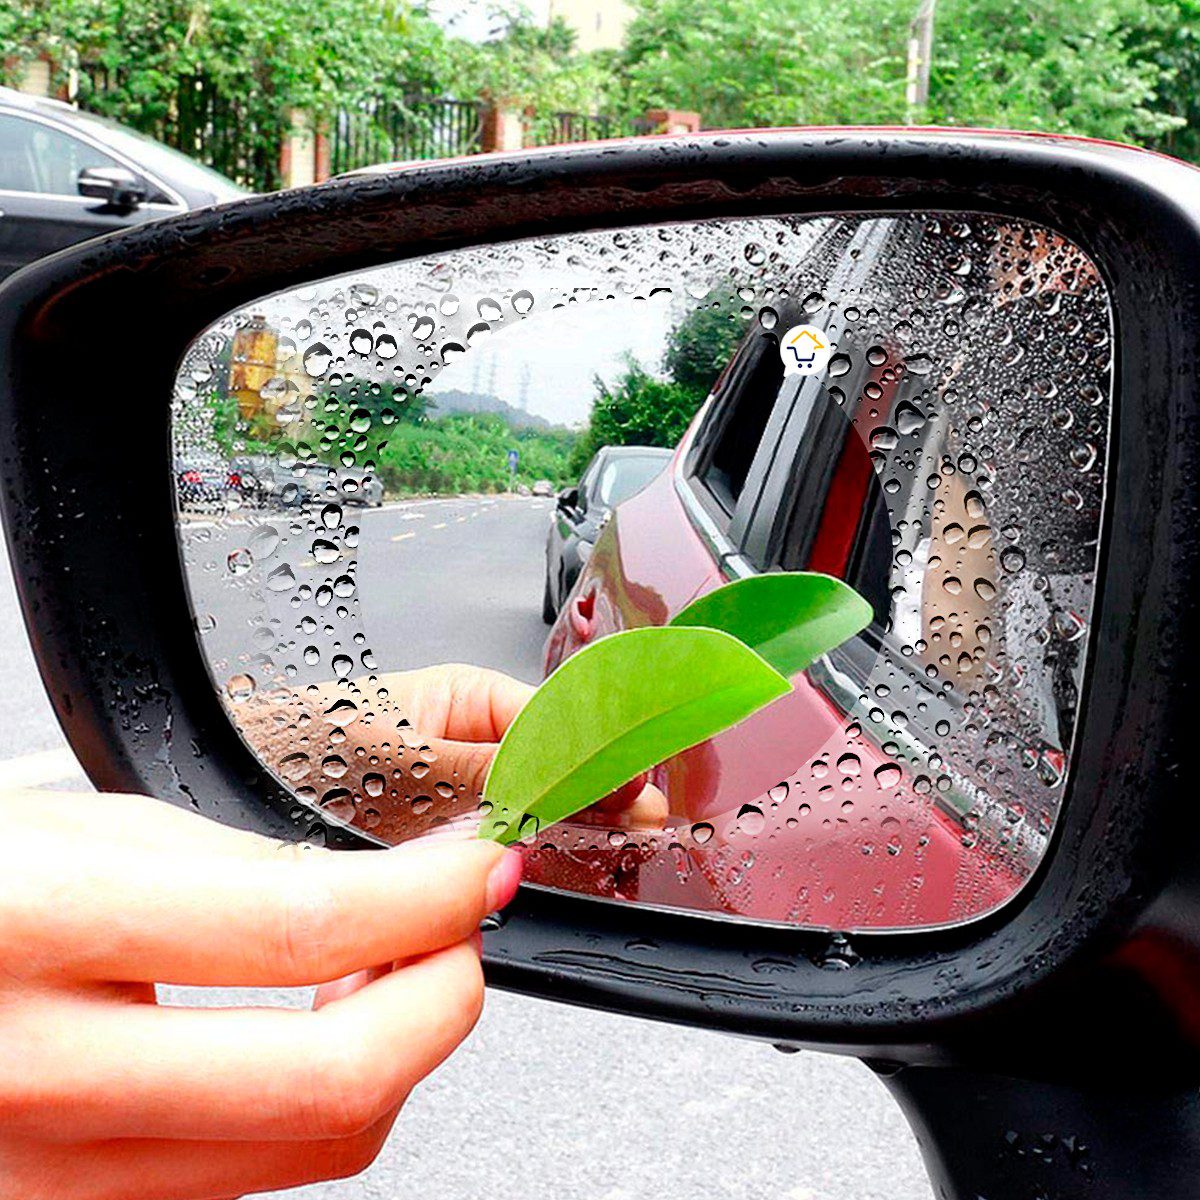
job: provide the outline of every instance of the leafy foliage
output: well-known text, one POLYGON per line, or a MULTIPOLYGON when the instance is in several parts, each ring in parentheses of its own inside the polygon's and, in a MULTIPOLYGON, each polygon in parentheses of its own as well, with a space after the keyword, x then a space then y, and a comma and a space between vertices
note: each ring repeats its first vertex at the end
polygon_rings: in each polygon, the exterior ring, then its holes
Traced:
POLYGON ((621 376, 611 385, 598 378, 588 427, 576 445, 570 460, 571 473, 577 478, 596 452, 606 445, 637 445, 671 447, 681 438, 699 403, 694 392, 674 382, 654 378, 637 362, 629 362, 621 376))
POLYGON ((387 433, 387 443, 379 454, 377 470, 390 496, 415 493, 453 494, 506 491, 513 481, 507 466, 508 449, 517 449, 520 455, 516 482, 528 484, 546 478, 557 487, 565 485, 569 477, 568 463, 574 438, 568 431, 512 430, 500 416, 489 414, 455 414, 434 420, 394 425, 387 433))
MULTIPOLYGON (((1197 77, 1197 5, 1192 0, 943 0, 937 6, 929 107, 918 119, 937 123, 1042 129, 1194 148, 1188 138, 1171 140, 1191 115, 1197 77)), ((686 0, 635 0, 637 15, 630 30, 623 65, 628 104, 685 107, 700 110, 707 126, 895 123, 904 119, 907 42, 917 0, 778 0, 768 8, 759 0, 721 0, 699 7, 686 0)))

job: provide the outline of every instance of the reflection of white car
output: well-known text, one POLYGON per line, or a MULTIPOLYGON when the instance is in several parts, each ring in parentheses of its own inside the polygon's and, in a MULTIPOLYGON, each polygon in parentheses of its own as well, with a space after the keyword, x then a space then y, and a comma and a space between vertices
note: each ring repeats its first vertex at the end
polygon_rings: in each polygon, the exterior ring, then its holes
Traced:
POLYGON ((544 479, 540 479, 533 484, 532 491, 533 496, 549 497, 553 494, 553 487, 551 481, 544 479))

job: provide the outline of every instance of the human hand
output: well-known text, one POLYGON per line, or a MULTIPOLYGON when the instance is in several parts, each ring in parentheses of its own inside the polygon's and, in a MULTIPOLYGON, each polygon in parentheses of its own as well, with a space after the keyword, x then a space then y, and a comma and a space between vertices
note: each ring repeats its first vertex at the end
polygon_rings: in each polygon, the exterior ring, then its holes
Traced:
POLYGON ((409 1092, 465 1038, 480 1012, 483 990, 475 933, 483 916, 508 902, 519 883, 520 856, 483 841, 399 847, 391 851, 351 853, 277 843, 138 796, 30 793, 0 795, 0 814, 6 833, 0 865, 0 1195, 32 1200, 211 1200, 356 1174, 374 1159, 409 1092), (315 1011, 158 1007, 153 983, 286 987, 322 982, 315 1011))
MULTIPOLYGON (((478 807, 490 765, 502 736, 535 689, 499 671, 463 664, 443 664, 411 671, 388 673, 367 679, 320 684, 296 699, 282 721, 265 705, 243 706, 239 716, 243 734, 259 755, 296 787, 315 786, 317 800, 328 804, 330 794, 346 797, 344 815, 385 842, 397 842, 435 831, 473 834, 479 822, 478 807), (349 698, 355 706, 355 718, 344 726, 344 739, 317 742, 330 728, 320 717, 349 698), (308 765, 301 774, 284 768, 296 760, 302 750, 308 765), (321 763, 335 762, 337 775, 321 780, 321 763)), ((666 797, 641 776, 571 819, 577 822, 628 828, 662 828, 668 813, 666 797)))

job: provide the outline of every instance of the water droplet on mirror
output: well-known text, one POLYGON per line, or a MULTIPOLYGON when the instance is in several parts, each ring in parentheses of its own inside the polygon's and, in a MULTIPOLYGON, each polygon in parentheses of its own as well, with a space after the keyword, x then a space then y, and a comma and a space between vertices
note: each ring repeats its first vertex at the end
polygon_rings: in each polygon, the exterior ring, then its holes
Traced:
POLYGON ((342 679, 348 678, 352 671, 354 664, 352 658, 344 654, 334 655, 331 661, 331 666, 337 678, 342 679))
POLYGON ((427 316, 422 316, 417 318, 412 327, 412 337, 418 341, 424 341, 431 337, 435 329, 435 324, 432 318, 427 316))
POLYGON ((296 580, 293 570, 289 564, 285 563, 273 569, 267 576, 265 582, 268 589, 274 592, 282 592, 290 590, 295 586, 296 580))
POLYGON ((513 294, 511 301, 514 310, 521 315, 526 315, 531 311, 534 305, 534 298, 531 292, 527 290, 521 290, 513 294))
POLYGON ((876 768, 873 773, 878 786, 882 789, 889 790, 897 786, 902 778, 902 770, 894 764, 885 764, 876 768))
POLYGON ((934 365, 932 359, 929 355, 921 354, 907 356, 904 360, 906 371, 912 374, 920 376, 931 374, 934 365))
POLYGON ((361 328, 353 331, 350 336, 350 347, 353 352, 361 356, 368 356, 374 348, 374 337, 368 330, 361 328))
POLYGON ((691 829, 691 835, 694 842, 699 845, 705 844, 712 838, 714 831, 713 826, 706 822, 694 823, 691 829))
POLYGON ((304 369, 311 378, 320 378, 326 373, 332 361, 332 351, 323 343, 318 342, 309 347, 305 352, 302 360, 304 369))
POLYGON ((769 799, 775 804, 780 804, 787 798, 790 790, 788 782, 780 782, 769 789, 768 794, 769 799))
POLYGON ((338 546, 330 540, 317 538, 312 544, 311 552, 315 561, 324 565, 335 562, 340 556, 341 552, 338 546))
POLYGON ((876 345, 869 348, 866 353, 866 357, 869 364, 873 366, 879 366, 884 364, 887 360, 887 355, 885 351, 881 346, 876 345))
POLYGON ((250 699, 255 690, 255 680, 248 674, 236 674, 228 679, 226 686, 226 692, 232 702, 240 703, 250 699))
POLYGON ((765 329, 769 330, 775 328, 778 322, 778 313, 772 308, 768 306, 760 309, 759 318, 760 325, 765 329))
POLYGON ((326 792, 322 797, 320 802, 321 810, 338 820, 348 822, 354 819, 355 811, 353 798, 349 790, 345 788, 334 788, 326 792))
POLYGON ((980 577, 975 580, 974 585, 974 589, 977 595, 982 599, 986 601, 990 601, 995 597, 997 589, 993 583, 986 578, 980 577))
POLYGON ((765 817, 761 809, 751 804, 745 804, 740 809, 737 818, 737 828, 739 832, 747 836, 753 837, 761 833, 765 826, 765 817))
POLYGON ((837 353, 831 356, 827 368, 829 376, 834 377, 839 377, 848 373, 851 368, 851 360, 848 354, 841 353, 837 353))
POLYGON ((430 763, 418 760, 413 763, 409 771, 415 779, 421 779, 428 775, 430 768, 430 763))
POLYGON ((368 432, 371 427, 372 420, 370 412, 363 408, 357 408, 351 414, 349 423, 349 427, 353 432, 362 433, 368 432))
POLYGON ((1020 571, 1025 565, 1025 555, 1018 547, 1012 546, 1002 550, 1000 557, 1000 565, 1006 572, 1013 573, 1020 571))
POLYGON ((896 428, 901 435, 908 436, 920 430, 926 423, 927 419, 924 413, 909 401, 905 400, 898 405, 895 418, 896 428))
POLYGON ((280 759, 278 765, 280 775, 288 781, 295 782, 305 777, 311 769, 311 762, 307 754, 300 752, 294 752, 280 759))
POLYGON ((322 773, 329 778, 340 778, 345 775, 348 769, 348 765, 344 759, 338 755, 329 755, 322 760, 322 773))
POLYGON ((378 773, 369 773, 363 776, 362 783, 364 792, 368 797, 377 798, 383 795, 385 789, 386 781, 383 775, 378 773))
POLYGON ((253 564, 253 558, 248 548, 239 548, 229 553, 227 560, 227 568, 232 575, 239 575, 249 571, 253 564))
POLYGON ((343 511, 340 505, 331 503, 324 506, 321 511, 321 520, 323 525, 330 530, 336 530, 341 524, 343 515, 343 511))

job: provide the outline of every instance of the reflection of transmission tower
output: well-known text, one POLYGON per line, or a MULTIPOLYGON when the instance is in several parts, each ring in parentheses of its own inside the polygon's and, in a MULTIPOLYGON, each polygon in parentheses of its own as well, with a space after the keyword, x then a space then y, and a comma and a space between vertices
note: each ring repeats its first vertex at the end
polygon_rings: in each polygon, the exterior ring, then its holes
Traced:
POLYGON ((496 377, 497 365, 495 352, 490 355, 490 364, 489 379, 487 393, 492 396, 496 396, 496 377))
POLYGON ((529 392, 531 376, 531 367, 527 360, 522 366, 522 370, 518 401, 519 408, 523 411, 528 412, 529 392))

